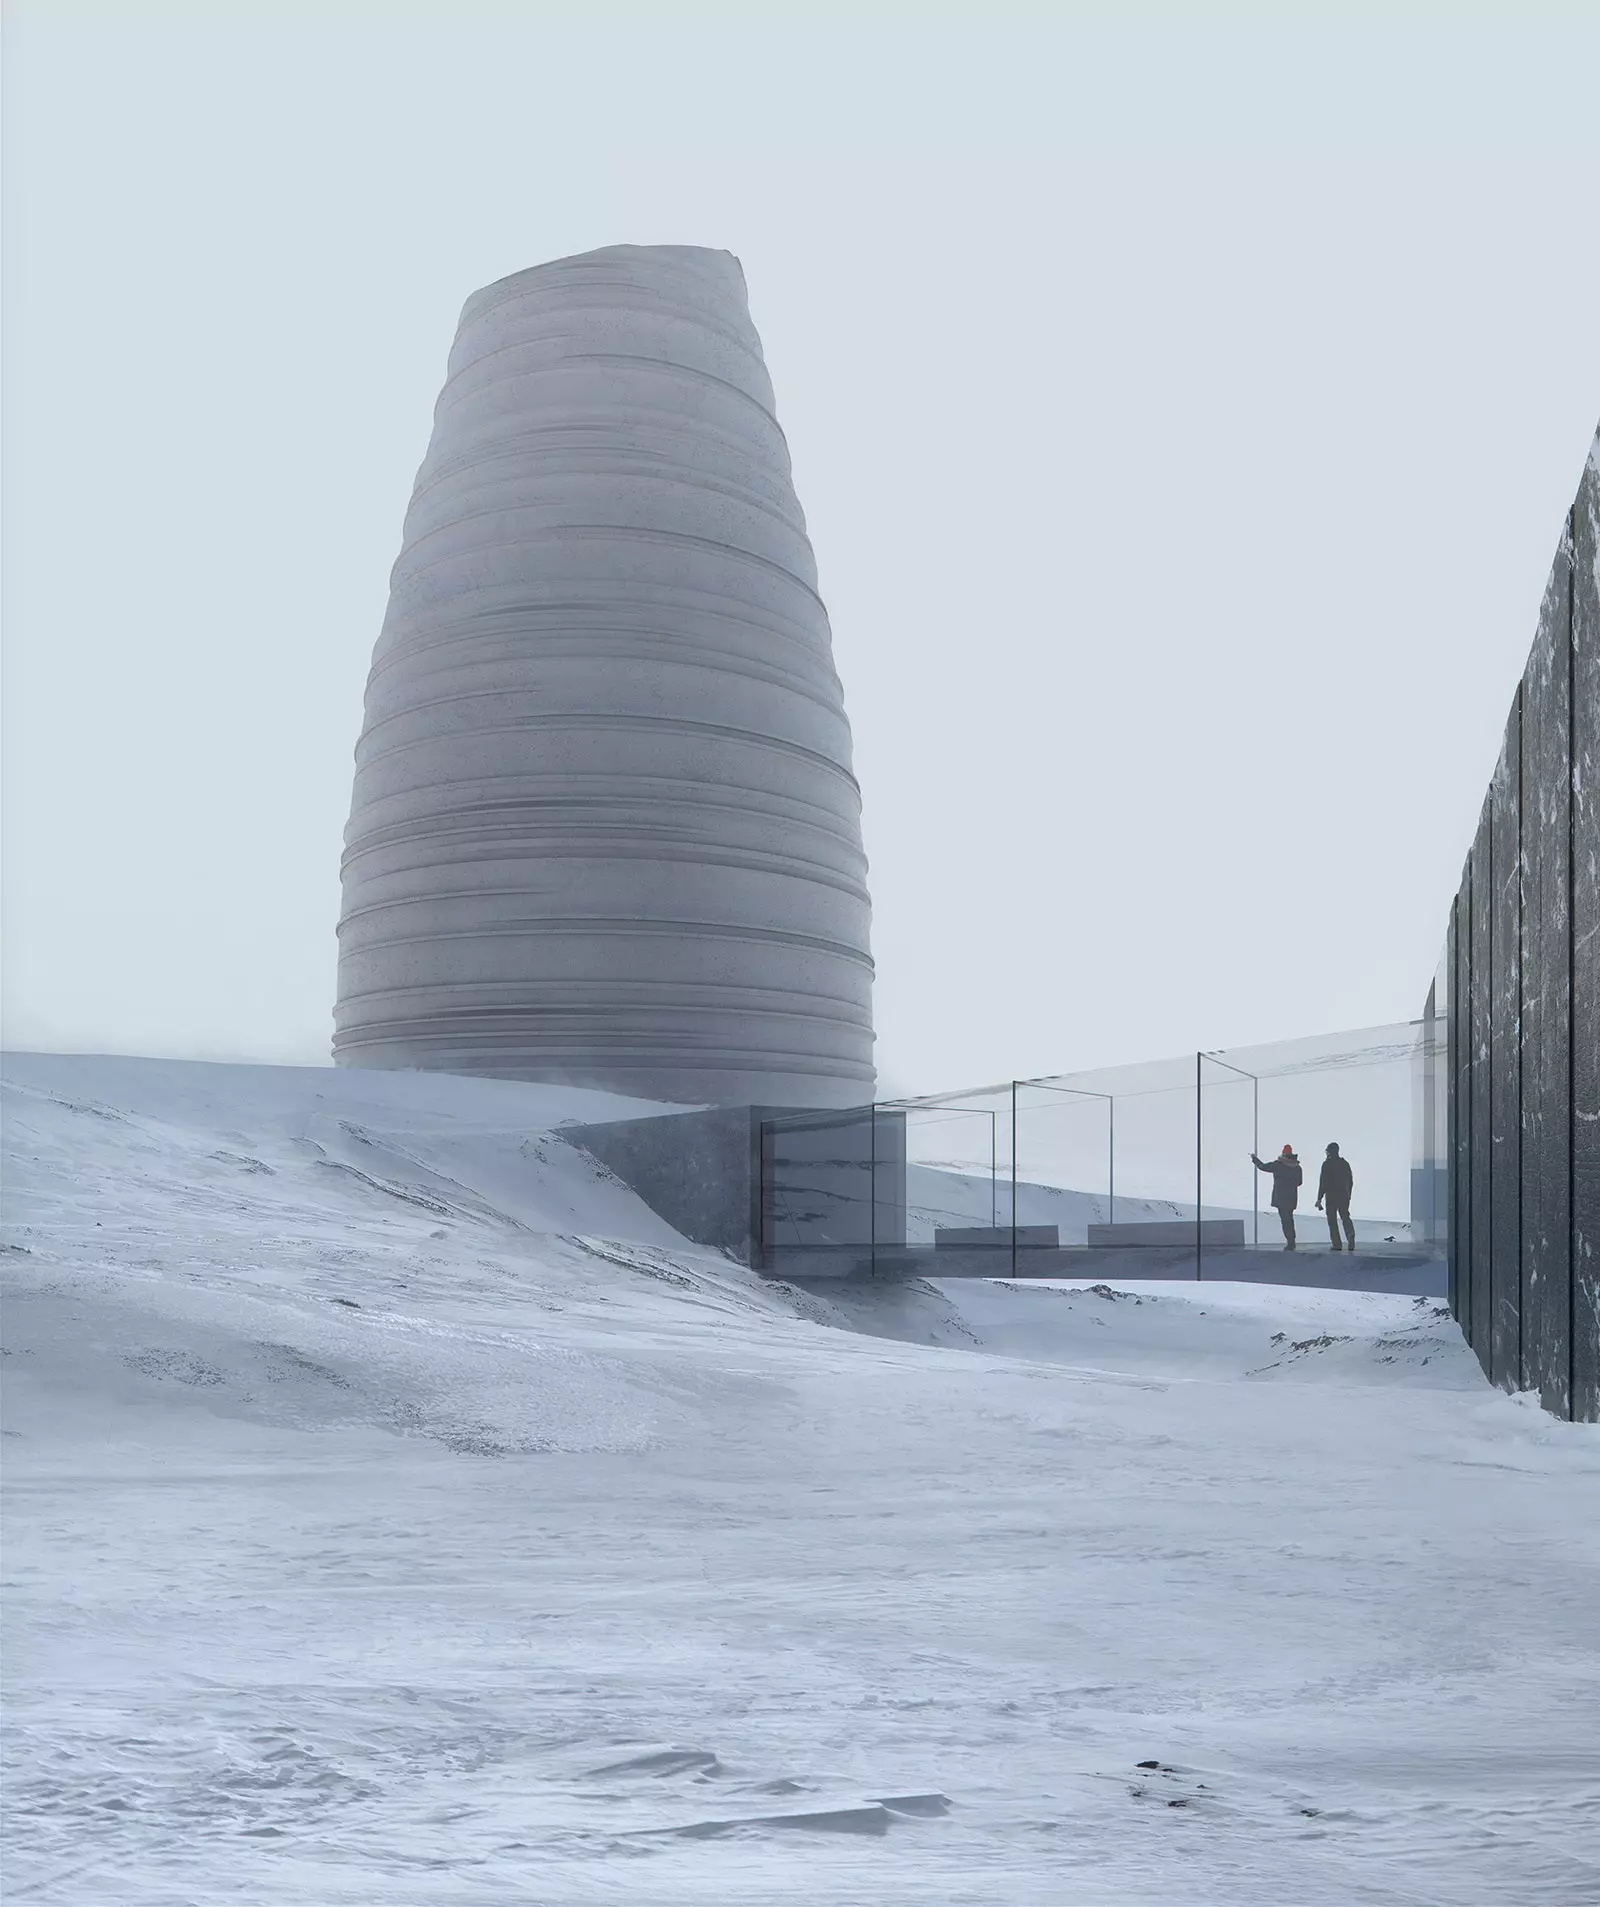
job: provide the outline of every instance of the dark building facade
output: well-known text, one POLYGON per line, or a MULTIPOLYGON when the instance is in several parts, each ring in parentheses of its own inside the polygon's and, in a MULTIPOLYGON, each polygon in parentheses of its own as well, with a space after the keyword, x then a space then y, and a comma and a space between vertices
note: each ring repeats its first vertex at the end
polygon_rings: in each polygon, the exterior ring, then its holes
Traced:
POLYGON ((1443 1058, 1448 1082, 1448 1214, 1451 1308, 1490 1379, 1505 1390, 1537 1390, 1545 1409, 1564 1419, 1600 1421, 1600 438, 1597 432, 1545 590, 1534 646, 1511 709, 1501 751, 1451 913, 1442 989, 1448 996, 1443 1058))

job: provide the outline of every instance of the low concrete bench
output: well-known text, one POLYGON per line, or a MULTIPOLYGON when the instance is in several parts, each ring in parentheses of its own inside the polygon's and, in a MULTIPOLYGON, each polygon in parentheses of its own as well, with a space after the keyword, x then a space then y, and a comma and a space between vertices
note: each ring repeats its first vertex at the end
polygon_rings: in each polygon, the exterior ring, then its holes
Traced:
MULTIPOLYGON (((1125 1224, 1090 1224, 1087 1229, 1087 1245, 1091 1248, 1176 1247, 1186 1246, 1192 1250, 1197 1242, 1195 1221, 1172 1221, 1142 1221, 1125 1224)), ((1199 1242, 1202 1247, 1239 1248, 1245 1245, 1244 1221, 1240 1219, 1214 1219, 1201 1221, 1199 1242)))
MULTIPOLYGON (((948 1227, 935 1229, 934 1240, 936 1248, 992 1248, 1010 1251, 1013 1245, 1013 1227, 948 1227)), ((1059 1245, 1059 1228, 1055 1225, 1021 1225, 1014 1228, 1016 1249, 1057 1249, 1059 1245)))

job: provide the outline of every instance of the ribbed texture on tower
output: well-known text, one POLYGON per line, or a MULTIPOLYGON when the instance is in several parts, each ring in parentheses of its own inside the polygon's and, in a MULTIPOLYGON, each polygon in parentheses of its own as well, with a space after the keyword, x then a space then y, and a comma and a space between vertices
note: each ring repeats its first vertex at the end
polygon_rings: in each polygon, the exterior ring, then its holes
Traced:
POLYGON ((368 685, 344 860, 335 1058, 345 1064, 557 1080, 682 1102, 859 1103, 873 1094, 868 895, 849 732, 813 559, 738 261, 729 253, 681 247, 617 247, 547 264, 500 281, 467 300, 410 510, 368 685))

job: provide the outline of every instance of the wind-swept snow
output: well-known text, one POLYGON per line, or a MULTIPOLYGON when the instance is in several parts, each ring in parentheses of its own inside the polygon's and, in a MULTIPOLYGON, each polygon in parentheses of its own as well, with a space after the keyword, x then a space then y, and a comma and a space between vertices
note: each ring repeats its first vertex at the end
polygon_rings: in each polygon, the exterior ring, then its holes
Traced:
POLYGON ((65 1903, 835 1903, 1296 1903, 1577 1903, 1600 1891, 1600 1437, 1488 1390, 1450 1321, 1429 1301, 1262 1287, 1017 1288, 979 1283, 799 1292, 694 1249, 549 1128, 639 1106, 593 1094, 433 1076, 16 1057, 6 1063, 7 1900, 65 1903))

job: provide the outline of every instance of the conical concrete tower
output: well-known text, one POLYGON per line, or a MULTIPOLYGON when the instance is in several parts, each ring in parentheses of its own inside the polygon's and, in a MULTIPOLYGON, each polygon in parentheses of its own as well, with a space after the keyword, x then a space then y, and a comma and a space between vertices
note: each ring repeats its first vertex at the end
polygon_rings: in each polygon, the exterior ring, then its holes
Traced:
POLYGON ((344 863, 335 1054, 338 1063, 563 1081, 685 1103, 859 1104, 873 1095, 868 896, 849 732, 811 549, 738 261, 729 253, 685 247, 614 247, 516 273, 467 300, 409 512, 367 690, 344 863))

